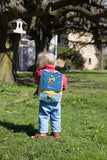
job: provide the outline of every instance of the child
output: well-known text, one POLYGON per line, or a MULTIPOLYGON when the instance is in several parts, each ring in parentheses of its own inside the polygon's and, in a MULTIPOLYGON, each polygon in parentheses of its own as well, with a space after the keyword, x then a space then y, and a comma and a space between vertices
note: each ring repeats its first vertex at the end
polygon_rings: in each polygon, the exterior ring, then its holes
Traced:
MULTIPOLYGON (((40 101, 39 112, 39 133, 31 137, 33 139, 37 138, 41 138, 46 139, 46 134, 48 131, 48 123, 50 117, 50 122, 52 131, 51 135, 57 138, 59 138, 59 133, 61 129, 60 125, 61 119, 61 102, 48 102, 40 101)), ((47 53, 43 53, 39 54, 37 61, 37 66, 38 68, 36 72, 35 73, 35 78, 37 86, 39 87, 40 82, 41 72, 42 71, 45 69, 46 69, 51 72, 54 72, 55 70, 55 58, 54 54, 46 52, 47 53)), ((67 79, 65 75, 63 75, 62 79, 63 83, 62 88, 63 92, 67 87, 67 79)), ((56 73, 58 74, 61 72, 56 73)))

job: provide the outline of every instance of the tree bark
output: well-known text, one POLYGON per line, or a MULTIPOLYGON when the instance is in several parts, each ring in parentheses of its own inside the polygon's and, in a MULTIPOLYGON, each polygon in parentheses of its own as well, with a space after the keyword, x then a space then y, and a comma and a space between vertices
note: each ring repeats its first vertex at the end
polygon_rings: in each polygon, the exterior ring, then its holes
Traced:
POLYGON ((12 72, 12 66, 13 52, 8 52, 4 53, 0 53, 0 81, 6 82, 9 83, 14 84, 14 76, 12 72))
POLYGON ((16 56, 19 44, 19 42, 20 36, 18 34, 14 35, 4 36, 6 38, 3 38, 3 34, 1 34, 2 36, 0 37, 0 41, 2 41, 3 46, 1 46, 0 51, 0 79, 1 83, 2 81, 7 83, 14 84, 15 82, 16 61, 16 56), (6 43, 5 45, 3 44, 6 43), (6 40, 7 38, 7 42, 6 40))

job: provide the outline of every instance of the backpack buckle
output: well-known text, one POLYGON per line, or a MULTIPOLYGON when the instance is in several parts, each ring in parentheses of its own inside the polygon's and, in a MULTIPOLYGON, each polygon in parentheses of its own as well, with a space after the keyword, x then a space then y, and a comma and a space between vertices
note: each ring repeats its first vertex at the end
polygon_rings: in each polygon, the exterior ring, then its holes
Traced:
POLYGON ((52 96, 51 90, 48 95, 49 98, 53 97, 52 96))

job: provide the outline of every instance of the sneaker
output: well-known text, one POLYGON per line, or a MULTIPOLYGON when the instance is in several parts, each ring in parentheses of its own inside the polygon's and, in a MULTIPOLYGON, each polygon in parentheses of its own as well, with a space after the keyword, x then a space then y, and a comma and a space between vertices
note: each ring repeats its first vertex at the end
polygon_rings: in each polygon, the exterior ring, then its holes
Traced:
POLYGON ((52 132, 51 135, 52 136, 56 137, 54 138, 59 138, 59 133, 57 132, 52 132))
POLYGON ((39 138, 42 139, 46 139, 47 138, 46 134, 41 134, 39 133, 33 136, 30 137, 33 139, 39 138))

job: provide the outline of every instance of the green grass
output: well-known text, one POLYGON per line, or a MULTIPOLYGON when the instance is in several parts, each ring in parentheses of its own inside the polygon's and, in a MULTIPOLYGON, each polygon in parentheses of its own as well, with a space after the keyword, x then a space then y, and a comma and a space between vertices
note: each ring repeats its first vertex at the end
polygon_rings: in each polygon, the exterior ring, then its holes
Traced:
MULTIPOLYGON (((32 73, 22 73, 18 74, 17 80, 17 84, 13 86, 3 83, 0 84, 0 160, 107 160, 107 117, 106 113, 107 109, 107 71, 91 71, 93 72, 85 71, 76 72, 66 73, 68 81, 68 86, 67 90, 63 92, 62 109, 61 122, 61 126, 62 130, 60 134, 60 138, 56 139, 53 137, 48 136, 47 140, 39 139, 31 140, 30 136, 36 133, 38 129, 38 110, 39 102, 37 96, 33 96, 33 94, 36 89, 36 85, 34 82, 34 78, 32 78, 32 73)), ((50 125, 49 126, 49 133, 51 132, 50 125)))

